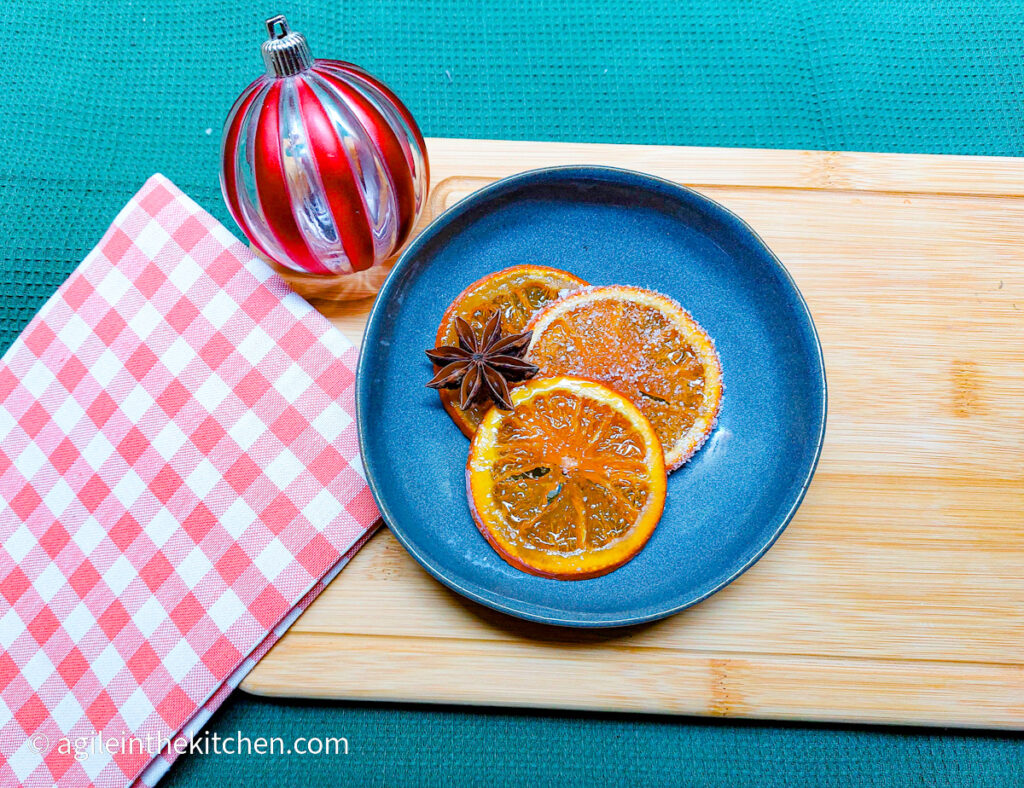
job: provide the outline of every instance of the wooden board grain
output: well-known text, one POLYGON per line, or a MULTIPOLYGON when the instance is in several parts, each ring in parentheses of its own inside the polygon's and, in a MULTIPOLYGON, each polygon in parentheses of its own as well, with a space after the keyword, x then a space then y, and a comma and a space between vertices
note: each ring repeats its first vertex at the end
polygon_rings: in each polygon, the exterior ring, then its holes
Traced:
MULTIPOLYGON (((1024 285, 1024 159, 453 140, 431 139, 432 192, 421 226, 462 197, 498 177, 540 166, 592 163, 639 169, 692 186, 735 211, 752 225, 790 270, 810 305, 823 343, 830 393, 828 434, 819 469, 804 504, 776 546, 737 582, 695 608, 656 624, 606 632, 567 631, 520 622, 463 600, 428 577, 385 530, 372 540, 241 685, 249 692, 273 695, 467 703, 799 719, 1024 728, 1024 285)), ((329 288, 297 278, 292 279, 348 335, 358 341, 371 301, 336 302, 329 288)))

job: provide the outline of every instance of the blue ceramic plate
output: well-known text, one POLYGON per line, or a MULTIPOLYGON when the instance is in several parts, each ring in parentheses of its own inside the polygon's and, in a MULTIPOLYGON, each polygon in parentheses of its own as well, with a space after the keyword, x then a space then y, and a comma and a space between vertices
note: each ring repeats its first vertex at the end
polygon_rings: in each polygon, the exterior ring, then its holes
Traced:
POLYGON ((527 172, 499 181, 466 198, 433 222, 402 255, 380 292, 368 322, 357 377, 357 415, 362 454, 372 492, 388 525, 413 557, 437 579, 470 599, 512 615, 550 624, 589 627, 629 625, 661 618, 701 601, 739 576, 771 546, 794 514, 812 477, 823 439, 826 414, 826 384, 821 350, 809 310, 785 268, 745 223, 717 203, 675 184, 634 172, 598 167, 564 167, 527 172), (507 565, 478 532, 467 507, 464 473, 469 444, 441 407, 437 393, 424 386, 432 371, 423 350, 432 347, 442 312, 467 285, 489 273, 524 262, 563 268, 596 285, 629 284, 655 289, 677 299, 715 339, 724 371, 725 393, 719 424, 709 440, 691 461, 670 476, 665 513, 649 542, 633 560, 608 575, 584 581, 560 581, 532 576, 507 565))

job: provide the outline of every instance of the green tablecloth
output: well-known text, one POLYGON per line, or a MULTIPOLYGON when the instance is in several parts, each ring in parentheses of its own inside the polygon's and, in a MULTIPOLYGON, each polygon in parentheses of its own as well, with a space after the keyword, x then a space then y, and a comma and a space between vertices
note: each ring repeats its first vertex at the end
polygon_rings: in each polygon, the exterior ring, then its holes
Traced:
MULTIPOLYGON (((17 0, 4 9, 2 60, 7 87, 0 103, 0 260, 0 348, 4 348, 97 239, 126 199, 155 171, 163 172, 231 227, 216 184, 220 125, 237 92, 259 72, 263 18, 284 10, 321 56, 354 60, 392 83, 429 135, 502 138, 1010 155, 1024 155, 1024 6, 1019 1, 743 0, 545 2, 529 0, 505 4, 475 0, 320 0, 280 5, 181 0, 90 3, 83 0, 17 0)), ((513 784, 788 785, 883 785, 1024 784, 1024 740, 1015 735, 789 725, 712 723, 690 719, 452 710, 347 704, 272 703, 237 695, 214 721, 217 732, 253 736, 347 736, 348 757, 185 757, 164 786, 277 784, 513 784)))

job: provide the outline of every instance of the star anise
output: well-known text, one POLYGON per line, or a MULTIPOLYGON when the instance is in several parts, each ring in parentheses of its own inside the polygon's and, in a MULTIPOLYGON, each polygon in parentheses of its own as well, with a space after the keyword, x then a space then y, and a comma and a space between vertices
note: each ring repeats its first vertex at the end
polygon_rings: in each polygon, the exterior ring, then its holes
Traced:
POLYGON ((437 389, 460 389, 459 407, 465 411, 474 401, 490 398, 500 409, 509 410, 513 408, 508 384, 528 379, 538 373, 538 367, 522 358, 528 347, 533 332, 528 331, 503 337, 500 312, 496 311, 491 314, 478 339, 467 321, 457 316, 455 322, 459 346, 440 346, 425 352, 431 360, 442 368, 426 386, 437 389))

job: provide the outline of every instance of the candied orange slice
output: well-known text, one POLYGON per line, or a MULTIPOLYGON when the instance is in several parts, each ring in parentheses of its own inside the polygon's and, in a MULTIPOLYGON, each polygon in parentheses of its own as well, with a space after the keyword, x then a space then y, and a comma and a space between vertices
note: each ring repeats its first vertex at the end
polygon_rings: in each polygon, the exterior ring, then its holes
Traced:
POLYGON ((482 534, 505 560, 526 572, 559 579, 583 579, 605 574, 629 561, 644 546, 661 517, 666 495, 666 474, 661 446, 651 423, 631 401, 600 383, 569 376, 531 380, 512 390, 513 411, 492 408, 482 420, 473 439, 467 465, 467 486, 471 512, 482 534))
POLYGON ((723 393, 722 368, 712 340, 696 321, 675 301, 656 292, 628 286, 586 288, 560 299, 538 312, 526 327, 534 332, 526 358, 540 368, 538 376, 577 375, 601 381, 631 399, 651 421, 665 450, 665 462, 670 472, 685 463, 707 439, 717 420, 723 393))
MULTIPOLYGON (((534 313, 547 304, 570 292, 588 285, 585 281, 565 271, 540 265, 518 265, 491 274, 469 285, 453 302, 442 317, 436 338, 436 346, 459 344, 454 320, 459 315, 469 322, 475 334, 479 334, 493 310, 500 311, 503 331, 507 335, 521 332, 534 313)), ((444 407, 461 431, 468 437, 472 437, 478 424, 491 405, 491 401, 474 402, 466 411, 458 407, 459 392, 455 390, 440 390, 440 395, 444 407)))

